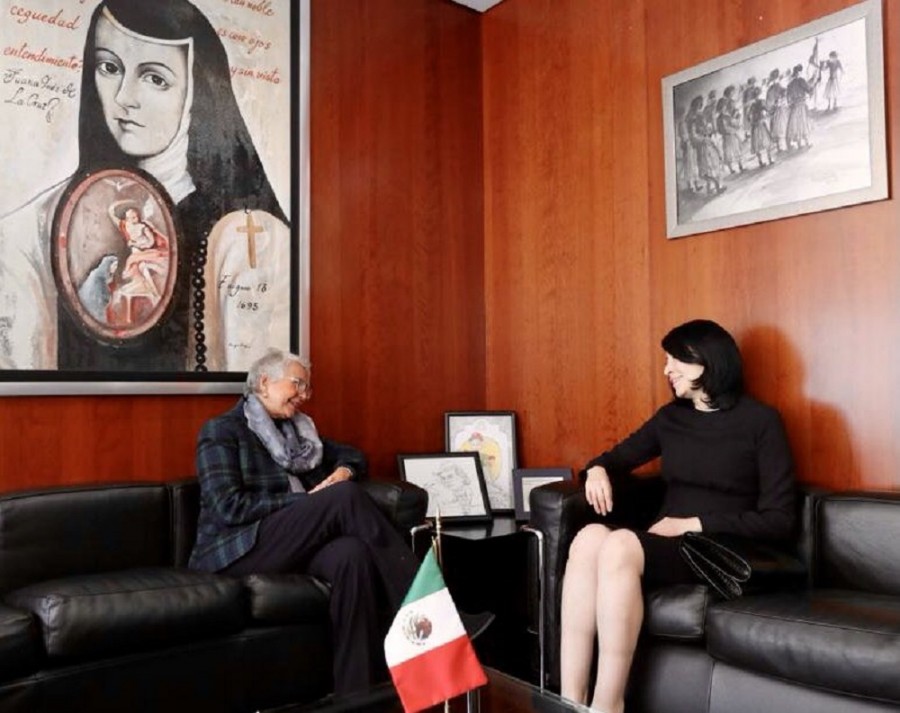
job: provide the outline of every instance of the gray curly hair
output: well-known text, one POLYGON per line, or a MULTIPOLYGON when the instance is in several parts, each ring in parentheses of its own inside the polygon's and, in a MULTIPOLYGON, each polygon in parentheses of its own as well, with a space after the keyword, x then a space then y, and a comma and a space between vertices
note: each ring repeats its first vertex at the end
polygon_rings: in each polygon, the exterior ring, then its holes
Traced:
POLYGON ((248 396, 259 392, 261 377, 266 376, 270 379, 278 379, 283 377, 288 366, 293 363, 298 364, 305 368, 310 375, 312 366, 310 361, 298 355, 275 348, 270 347, 261 357, 254 361, 249 370, 244 388, 244 395, 248 396))

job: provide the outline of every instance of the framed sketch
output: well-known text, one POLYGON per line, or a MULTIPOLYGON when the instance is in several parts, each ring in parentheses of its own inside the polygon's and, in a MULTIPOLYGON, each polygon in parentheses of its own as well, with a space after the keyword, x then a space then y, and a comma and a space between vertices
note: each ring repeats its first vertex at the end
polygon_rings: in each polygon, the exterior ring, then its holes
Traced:
POLYGON ((888 195, 885 134, 881 0, 867 1, 664 78, 661 85, 665 143, 665 168, 667 236, 673 238, 883 199, 888 195))
POLYGON ((475 452, 479 454, 491 508, 494 512, 513 511, 512 470, 517 467, 516 426, 515 413, 511 411, 485 411, 481 412, 445 412, 445 449, 450 452, 475 452))
POLYGON ((55 0, 30 0, 27 10, 11 0, 0 0, 0 12, 17 20, 3 25, 6 50, 0 58, 0 119, 6 138, 0 150, 5 168, 0 175, 0 395, 134 393, 240 392, 249 365, 271 345, 308 356, 308 146, 309 0, 227 3, 216 0, 84 0, 61 7, 55 0))
POLYGON ((442 521, 463 522, 490 521, 492 517, 480 461, 476 453, 443 453, 439 454, 398 454, 398 462, 401 478, 428 491, 427 517, 435 517, 439 512, 442 521))
POLYGON ((573 476, 571 468, 516 468, 513 473, 513 482, 516 520, 528 521, 530 517, 530 494, 533 489, 546 484, 566 480, 572 480, 573 476))

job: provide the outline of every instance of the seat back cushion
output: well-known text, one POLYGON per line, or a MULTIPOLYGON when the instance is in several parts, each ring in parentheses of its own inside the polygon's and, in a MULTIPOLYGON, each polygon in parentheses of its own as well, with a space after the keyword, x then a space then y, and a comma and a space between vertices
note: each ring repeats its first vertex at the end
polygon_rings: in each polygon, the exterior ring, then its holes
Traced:
POLYGON ((26 491, 0 495, 0 594, 43 580, 142 566, 162 566, 170 563, 170 536, 168 495, 163 484, 130 484, 84 486, 26 491))
POLYGON ((818 501, 816 555, 818 584, 825 587, 842 588, 885 594, 900 594, 900 494, 894 493, 875 494, 842 493, 829 496, 818 501))

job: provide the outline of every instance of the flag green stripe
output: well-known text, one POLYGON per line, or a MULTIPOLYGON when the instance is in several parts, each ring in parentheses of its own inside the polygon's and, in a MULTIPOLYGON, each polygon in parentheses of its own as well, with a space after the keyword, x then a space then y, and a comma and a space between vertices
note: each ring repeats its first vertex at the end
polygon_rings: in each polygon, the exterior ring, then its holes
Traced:
POLYGON ((439 567, 436 560, 433 549, 430 548, 403 602, 403 606, 441 590, 445 588, 445 584, 439 567))

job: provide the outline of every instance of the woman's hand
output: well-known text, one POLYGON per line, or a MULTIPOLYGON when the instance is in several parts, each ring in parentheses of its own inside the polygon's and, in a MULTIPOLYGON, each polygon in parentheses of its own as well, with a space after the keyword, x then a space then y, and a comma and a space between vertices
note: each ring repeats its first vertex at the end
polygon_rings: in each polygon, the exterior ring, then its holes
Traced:
POLYGON ((344 466, 339 466, 327 477, 308 492, 311 494, 336 483, 348 480, 352 477, 352 471, 348 468, 344 466))
POLYGON ((611 512, 613 508, 613 497, 612 488, 609 477, 605 469, 602 466, 596 465, 587 470, 585 485, 585 493, 588 504, 599 514, 605 516, 611 512))
POLYGON ((649 533, 655 534, 666 537, 676 537, 690 531, 697 532, 702 532, 702 524, 698 517, 684 518, 665 517, 652 525, 648 530, 649 533))

